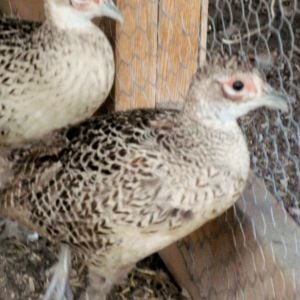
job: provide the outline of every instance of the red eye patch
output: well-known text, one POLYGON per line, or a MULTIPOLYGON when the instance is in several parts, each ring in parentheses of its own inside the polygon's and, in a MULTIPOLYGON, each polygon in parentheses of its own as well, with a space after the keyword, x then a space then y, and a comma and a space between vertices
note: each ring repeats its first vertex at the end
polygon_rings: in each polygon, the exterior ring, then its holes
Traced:
MULTIPOLYGON (((237 78, 233 78, 224 83, 224 85, 227 85, 228 87, 233 89, 234 83, 238 81, 239 81, 243 82, 244 86, 242 90, 241 91, 243 91, 247 93, 256 93, 257 91, 255 84, 251 81, 247 80, 240 80, 237 78)), ((240 91, 235 91, 238 93, 240 91)))
POLYGON ((84 10, 88 5, 88 3, 81 3, 73 2, 73 7, 76 9, 80 10, 84 10))
MULTIPOLYGON (((87 1, 80 3, 75 3, 77 2, 73 3, 73 5, 74 7, 79 10, 83 10, 87 8, 90 4, 92 2, 96 3, 98 5, 100 4, 102 0, 89 0, 91 1, 87 1)), ((80 2, 79 0, 78 2, 80 2)))
POLYGON ((78 9, 85 9, 87 6, 87 4, 79 4, 78 9))
POLYGON ((248 95, 249 96, 257 93, 257 89, 254 83, 250 80, 245 80, 237 78, 231 78, 231 79, 221 82, 223 93, 226 98, 233 101, 240 101, 243 97, 248 95))

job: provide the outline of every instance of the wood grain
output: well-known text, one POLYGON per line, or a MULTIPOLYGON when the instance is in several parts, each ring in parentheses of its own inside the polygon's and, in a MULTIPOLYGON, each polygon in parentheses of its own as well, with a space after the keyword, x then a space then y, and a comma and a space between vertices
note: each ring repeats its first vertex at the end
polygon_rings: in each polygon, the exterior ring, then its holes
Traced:
POLYGON ((41 0, 1 0, 0 3, 0 9, 4 15, 10 16, 12 15, 20 17, 22 19, 38 21, 44 20, 44 16, 43 1, 41 0))
POLYGON ((116 81, 115 86, 116 110, 122 110, 145 107, 143 108, 150 108, 155 106, 156 77, 157 57, 157 33, 158 11, 158 0, 151 1, 133 0, 130 1, 118 0, 117 4, 124 16, 125 21, 122 26, 117 25, 116 32, 116 50, 115 54, 116 62, 116 81))
POLYGON ((209 0, 202 0, 201 3, 201 16, 200 29, 199 48, 199 66, 201 67, 205 65, 206 63, 206 57, 207 41, 208 21, 208 12, 209 0))
POLYGON ((159 7, 158 42, 158 57, 157 80, 157 90, 156 103, 162 107, 164 102, 175 101, 182 101, 187 91, 191 79, 197 68, 198 46, 200 15, 200 6, 201 1, 171 0, 161 0, 159 7))
POLYGON ((116 82, 116 110, 161 106, 167 106, 170 101, 182 101, 190 82, 192 76, 197 68, 198 42, 200 15, 200 1, 170 0, 145 1, 139 0, 131 1, 129 6, 128 1, 118 0, 118 5, 124 14, 125 22, 123 26, 117 28, 116 43, 117 43, 116 52, 117 77, 116 82))

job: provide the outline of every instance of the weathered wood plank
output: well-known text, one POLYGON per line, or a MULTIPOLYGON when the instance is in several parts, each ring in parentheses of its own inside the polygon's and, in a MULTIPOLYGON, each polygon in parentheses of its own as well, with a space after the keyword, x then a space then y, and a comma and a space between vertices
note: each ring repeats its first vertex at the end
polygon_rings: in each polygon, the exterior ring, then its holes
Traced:
POLYGON ((156 75, 157 59, 157 33, 158 11, 158 0, 145 1, 139 0, 123 1, 125 0, 118 0, 117 4, 124 16, 125 21, 122 26, 117 25, 116 32, 116 67, 117 71, 115 87, 116 107, 117 110, 122 110, 145 107, 150 108, 155 106, 156 75))
POLYGON ((194 300, 203 299, 241 299, 245 300, 260 299, 300 299, 300 228, 265 188, 260 179, 253 176, 244 193, 242 199, 238 201, 235 207, 220 217, 204 226, 180 242, 171 246, 159 253, 180 285, 188 290, 194 300))
POLYGON ((201 67, 205 65, 206 61, 206 53, 207 41, 208 21, 208 10, 209 0, 201 0, 201 16, 200 29, 199 48, 199 66, 201 67))
POLYGON ((198 42, 200 15, 200 1, 170 0, 149 1, 135 0, 128 5, 128 1, 118 0, 118 5, 124 13, 125 24, 117 30, 117 37, 116 58, 117 68, 116 91, 116 109, 122 109, 162 106, 170 101, 178 101, 182 100, 187 90, 192 76, 197 68, 198 42))
POLYGON ((162 0, 159 5, 158 44, 158 60, 157 83, 157 91, 156 102, 160 107, 165 102, 170 100, 175 101, 182 101, 186 93, 191 79, 197 68, 198 44, 200 17, 200 1, 170 0, 162 0))

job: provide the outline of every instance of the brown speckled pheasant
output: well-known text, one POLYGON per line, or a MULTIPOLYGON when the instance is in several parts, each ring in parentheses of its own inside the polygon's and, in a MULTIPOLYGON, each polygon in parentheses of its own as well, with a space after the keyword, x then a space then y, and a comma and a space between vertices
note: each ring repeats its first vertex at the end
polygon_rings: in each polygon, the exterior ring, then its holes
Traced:
POLYGON ((2 161, 2 169, 9 168, 12 174, 1 192, 0 213, 5 215, 27 226, 53 242, 67 244, 71 249, 84 257, 89 273, 88 299, 103 299, 113 284, 126 274, 137 261, 163 248, 193 231, 231 206, 238 198, 245 185, 249 169, 249 155, 246 143, 236 119, 254 109, 264 106, 276 109, 287 110, 287 103, 268 85, 263 81, 257 72, 232 63, 222 65, 211 67, 195 75, 188 93, 183 111, 159 110, 137 110, 93 118, 82 123, 56 132, 57 144, 47 148, 35 148, 31 146, 13 150, 2 161))
POLYGON ((107 16, 122 21, 122 16, 111 0, 45 0, 45 12, 46 20, 42 25, 30 22, 11 19, 0 19, 0 144, 14 144, 30 139, 40 138, 54 129, 79 122, 92 115, 103 102, 107 96, 113 83, 115 68, 113 54, 110 44, 103 32, 92 23, 91 19, 97 16, 107 16))

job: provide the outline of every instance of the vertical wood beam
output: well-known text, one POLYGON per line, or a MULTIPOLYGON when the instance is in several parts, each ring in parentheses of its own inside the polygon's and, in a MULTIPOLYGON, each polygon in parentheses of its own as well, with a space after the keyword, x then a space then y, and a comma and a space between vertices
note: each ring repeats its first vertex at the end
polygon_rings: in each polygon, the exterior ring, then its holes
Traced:
POLYGON ((158 11, 158 0, 132 0, 128 1, 124 0, 118 0, 117 4, 123 14, 125 21, 121 26, 117 24, 116 33, 116 78, 115 87, 116 109, 121 110, 131 109, 141 107, 145 107, 150 108, 155 106, 156 73, 157 57, 157 33, 158 11))
POLYGON ((162 106, 170 101, 181 101, 186 92, 191 78, 197 67, 199 26, 200 22, 200 0, 154 0, 150 1, 136 0, 118 0, 117 4, 124 14, 125 21, 122 26, 117 26, 116 35, 116 60, 117 74, 115 91, 116 109, 120 110, 136 108, 162 106))
POLYGON ((158 44, 157 84, 157 88, 156 105, 163 106, 165 102, 174 101, 182 101, 188 89, 191 79, 197 68, 198 46, 200 19, 200 5, 201 1, 171 0, 161 0, 159 5, 158 44))
POLYGON ((208 21, 208 12, 209 0, 201 0, 201 15, 200 30, 200 34, 199 53, 199 66, 202 67, 205 65, 206 61, 206 55, 207 41, 208 21))

